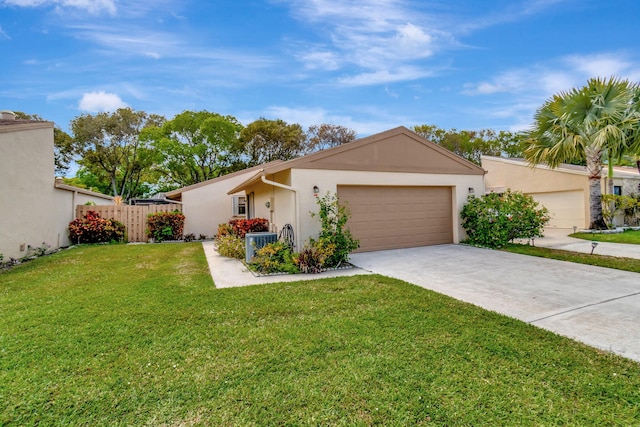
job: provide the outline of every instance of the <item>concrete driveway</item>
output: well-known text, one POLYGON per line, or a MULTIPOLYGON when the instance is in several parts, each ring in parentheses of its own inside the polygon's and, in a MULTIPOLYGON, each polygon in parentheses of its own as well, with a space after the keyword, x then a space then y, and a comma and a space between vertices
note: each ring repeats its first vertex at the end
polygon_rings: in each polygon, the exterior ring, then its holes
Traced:
POLYGON ((459 245, 440 245, 429 247, 351 254, 351 262, 361 268, 375 273, 400 279, 524 321, 599 348, 640 361, 640 274, 459 245))

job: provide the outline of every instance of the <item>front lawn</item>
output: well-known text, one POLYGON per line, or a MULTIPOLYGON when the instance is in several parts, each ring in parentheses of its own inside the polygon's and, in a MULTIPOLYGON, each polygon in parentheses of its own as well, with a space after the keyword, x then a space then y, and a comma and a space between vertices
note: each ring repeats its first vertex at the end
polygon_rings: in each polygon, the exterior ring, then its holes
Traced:
POLYGON ((587 240, 603 242, 621 243, 630 244, 640 244, 640 230, 634 230, 628 229, 621 233, 579 233, 571 234, 570 237, 574 237, 587 240))
POLYGON ((640 421, 640 364, 589 347, 526 324, 394 279, 376 275, 216 290, 210 280, 201 244, 129 245, 82 247, 42 258, 0 274, 0 425, 209 425, 213 426, 316 425, 638 425, 640 421))

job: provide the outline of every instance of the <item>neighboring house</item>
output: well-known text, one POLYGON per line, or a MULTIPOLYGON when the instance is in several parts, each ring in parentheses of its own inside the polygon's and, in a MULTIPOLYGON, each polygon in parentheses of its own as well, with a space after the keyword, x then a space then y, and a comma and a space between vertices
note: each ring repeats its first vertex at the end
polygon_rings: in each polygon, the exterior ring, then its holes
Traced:
POLYGON ((68 245, 67 229, 69 222, 75 218, 75 205, 91 201, 97 204, 113 204, 111 197, 68 186, 54 180, 54 154, 53 123, 47 122, 15 119, 15 114, 4 110, 0 116, 0 252, 6 259, 10 257, 19 258, 27 255, 29 246, 40 247, 44 243, 50 245, 52 249, 68 245))
POLYGON ((132 205, 142 206, 157 205, 172 204, 177 202, 166 198, 166 193, 160 192, 146 198, 132 198, 129 200, 129 204, 132 205))
MULTIPOLYGON (((228 195, 228 191, 250 177, 266 165, 261 165, 233 173, 168 192, 164 195, 171 202, 182 202, 185 219, 184 234, 192 233, 197 236, 201 235, 214 236, 217 232, 218 225, 227 222, 231 219, 247 218, 249 213, 244 192, 228 195)), ((275 161, 268 165, 280 163, 282 161, 275 161)))
POLYGON ((360 251, 368 251, 451 243, 458 243, 464 234, 461 224, 460 212, 469 194, 484 194, 484 188, 482 168, 429 141, 403 126, 282 163, 266 165, 243 174, 243 179, 227 191, 229 195, 246 194, 246 210, 249 217, 263 217, 269 220, 272 230, 277 232, 290 223, 295 233, 296 250, 300 250, 310 237, 317 237, 320 231, 319 217, 312 218, 310 213, 319 211, 316 196, 322 197, 328 194, 337 194, 341 202, 347 204, 351 212, 348 224, 355 238, 360 241, 360 251))
MULTIPOLYGON (((582 166, 564 164, 554 169, 544 165, 530 166, 524 159, 518 159, 482 156, 482 166, 487 172, 485 179, 486 192, 501 192, 509 189, 530 195, 538 202, 549 210, 551 219, 548 227, 559 228, 589 228, 589 182, 586 168, 582 166)), ((640 193, 640 175, 636 168, 620 167, 614 167, 613 186, 614 194, 633 195, 640 193)), ((603 168, 602 189, 604 195, 607 191, 606 178, 607 170, 603 168)))

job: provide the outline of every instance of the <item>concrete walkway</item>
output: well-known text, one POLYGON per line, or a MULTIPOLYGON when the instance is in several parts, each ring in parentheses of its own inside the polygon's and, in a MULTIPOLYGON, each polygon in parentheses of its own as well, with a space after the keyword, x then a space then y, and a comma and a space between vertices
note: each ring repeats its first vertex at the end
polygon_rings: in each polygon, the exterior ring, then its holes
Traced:
MULTIPOLYGON (((570 237, 567 235, 573 233, 573 229, 553 229, 549 228, 544 231, 545 237, 534 240, 535 246, 544 247, 575 252, 590 253, 592 249, 591 241, 570 237)), ((621 257, 635 258, 640 259, 640 245, 603 242, 599 242, 593 252, 594 254, 607 255, 621 257)))

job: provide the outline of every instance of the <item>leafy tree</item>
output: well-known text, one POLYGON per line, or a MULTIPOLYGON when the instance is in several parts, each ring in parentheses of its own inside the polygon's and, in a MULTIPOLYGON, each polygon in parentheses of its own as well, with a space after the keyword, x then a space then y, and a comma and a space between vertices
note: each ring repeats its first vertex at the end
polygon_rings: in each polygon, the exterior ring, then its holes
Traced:
MULTIPOLYGON (((54 125, 54 156, 55 174, 63 175, 68 172, 70 164, 73 160, 73 141, 70 135, 63 131, 58 125, 54 125)), ((45 121, 42 117, 36 114, 27 114, 23 112, 15 111, 16 118, 28 120, 45 121)))
POLYGON ((146 141, 151 141, 159 154, 158 163, 155 168, 160 174, 162 178, 161 182, 168 186, 186 186, 214 178, 234 170, 237 166, 240 153, 240 147, 238 139, 242 126, 234 116, 224 116, 206 111, 184 111, 159 127, 151 127, 144 130, 141 138, 146 141))
POLYGON ((99 177, 106 177, 110 185, 110 193, 115 196, 119 195, 126 199, 142 195, 144 190, 142 185, 144 181, 149 178, 149 172, 157 156, 155 150, 146 141, 142 141, 139 136, 143 128, 150 126, 158 126, 165 120, 161 117, 126 108, 121 108, 112 113, 99 113, 95 115, 86 114, 77 117, 70 123, 73 134, 74 150, 80 157, 78 163, 93 174, 99 177))
POLYGON ((439 145, 476 164, 480 164, 482 155, 517 157, 523 157, 523 138, 521 135, 506 131, 501 131, 497 133, 493 130, 489 129, 485 129, 477 131, 461 130, 454 129, 446 130, 440 128, 434 125, 419 125, 413 127, 413 131, 419 134, 425 138, 439 145))
POLYGON ((357 136, 357 131, 338 125, 323 123, 323 124, 310 126, 307 133, 307 145, 305 152, 309 153, 322 150, 353 141, 357 136))
POLYGON ((84 167, 80 167, 74 177, 63 178, 63 182, 66 184, 105 194, 109 194, 111 189, 110 181, 104 173, 100 176, 93 173, 84 167))
POLYGON ((619 158, 626 152, 636 151, 638 146, 638 127, 640 123, 640 116, 633 101, 638 91, 637 84, 615 78, 603 79, 595 78, 589 80, 586 86, 557 94, 547 101, 543 105, 536 113, 533 126, 527 137, 526 159, 532 164, 544 163, 553 167, 576 158, 585 158, 590 187, 590 229, 603 229, 607 227, 603 219, 601 185, 601 178, 605 155, 610 161, 619 158))
POLYGON ((268 120, 264 118, 260 118, 246 126, 240 133, 240 139, 247 162, 248 166, 252 166, 276 160, 289 160, 297 157, 303 153, 305 148, 306 136, 302 128, 299 124, 288 124, 284 121, 280 119, 276 120, 268 120))
POLYGON ((69 170, 70 165, 74 158, 73 138, 57 126, 54 126, 54 153, 55 173, 61 175, 65 175, 69 170))

